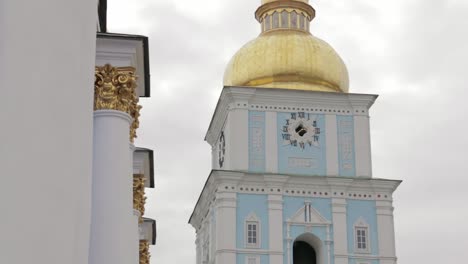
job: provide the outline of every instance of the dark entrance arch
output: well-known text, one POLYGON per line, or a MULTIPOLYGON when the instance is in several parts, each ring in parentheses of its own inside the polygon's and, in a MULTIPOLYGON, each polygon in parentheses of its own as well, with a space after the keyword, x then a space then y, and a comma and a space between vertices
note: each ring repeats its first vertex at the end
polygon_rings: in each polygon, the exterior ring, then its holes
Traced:
POLYGON ((302 241, 295 241, 293 245, 293 264, 317 264, 317 262, 316 253, 314 249, 309 243, 302 241))

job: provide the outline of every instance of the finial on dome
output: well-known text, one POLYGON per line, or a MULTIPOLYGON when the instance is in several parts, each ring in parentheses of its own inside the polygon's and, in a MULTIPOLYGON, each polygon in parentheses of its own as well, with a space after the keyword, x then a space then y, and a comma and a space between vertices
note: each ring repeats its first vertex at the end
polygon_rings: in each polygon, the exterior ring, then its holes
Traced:
POLYGON ((224 86, 241 86, 263 88, 289 89, 311 91, 338 92, 348 92, 349 85, 348 72, 346 66, 340 57, 330 45, 309 33, 309 24, 315 16, 315 10, 308 4, 309 0, 261 0, 262 4, 255 13, 256 18, 261 24, 262 33, 254 40, 248 43, 236 53, 227 66, 224 77, 224 86))
POLYGON ((271 2, 284 1, 282 2, 289 1, 294 1, 307 3, 310 1, 308 0, 262 0, 261 3, 264 4, 271 2))
POLYGON ((257 10, 255 14, 256 18, 262 26, 262 33, 272 30, 279 29, 283 30, 288 29, 304 31, 309 32, 309 26, 315 15, 315 10, 308 4, 308 0, 262 0, 262 5, 257 10))

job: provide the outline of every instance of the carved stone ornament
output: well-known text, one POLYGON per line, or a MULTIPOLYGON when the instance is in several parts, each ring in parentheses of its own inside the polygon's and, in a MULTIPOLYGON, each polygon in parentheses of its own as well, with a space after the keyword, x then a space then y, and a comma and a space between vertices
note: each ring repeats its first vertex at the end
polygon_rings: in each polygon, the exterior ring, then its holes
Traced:
POLYGON ((139 126, 139 112, 142 106, 138 105, 139 98, 136 92, 136 83, 135 68, 131 67, 113 67, 107 63, 105 66, 95 68, 95 85, 94 106, 94 110, 115 110, 125 112, 129 114, 133 118, 133 122, 130 128, 130 141, 133 142, 136 135, 136 130, 139 126))
POLYGON ((139 221, 140 223, 143 221, 142 216, 144 215, 145 211, 145 204, 146 200, 145 193, 145 180, 144 175, 138 174, 134 174, 133 181, 133 207, 140 212, 140 217, 139 221))
POLYGON ((148 241, 140 240, 139 245, 139 264, 150 264, 150 258, 149 247, 149 243, 148 241))

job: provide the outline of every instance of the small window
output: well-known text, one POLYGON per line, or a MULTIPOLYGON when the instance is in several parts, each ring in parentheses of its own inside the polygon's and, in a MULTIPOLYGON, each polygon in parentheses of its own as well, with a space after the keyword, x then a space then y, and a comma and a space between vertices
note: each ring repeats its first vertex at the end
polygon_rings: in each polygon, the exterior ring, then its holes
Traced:
POLYGON ((291 14, 291 28, 292 28, 296 29, 298 25, 297 20, 298 15, 296 11, 293 11, 291 14))
POLYGON ((300 28, 301 30, 305 30, 305 18, 303 14, 301 14, 300 19, 300 28))
POLYGON ((355 252, 358 253, 369 253, 370 251, 369 230, 369 226, 366 221, 362 218, 359 218, 357 222, 354 224, 355 248, 355 252))
POLYGON ((289 26, 289 14, 285 9, 283 12, 282 10, 281 17, 281 27, 284 28, 288 28, 289 26))
POLYGON ((367 237, 368 233, 367 228, 359 227, 360 228, 356 228, 357 247, 357 249, 360 251, 366 251, 367 249, 367 245, 368 241, 367 237))
POLYGON ((271 29, 271 16, 269 15, 267 15, 265 21, 265 31, 267 31, 271 29))
POLYGON ((278 12, 275 11, 272 16, 272 29, 280 28, 279 27, 279 16, 278 12))
POLYGON ((248 223, 247 221, 247 245, 250 246, 257 246, 258 242, 258 222, 253 222, 249 221, 248 223))
POLYGON ((261 231, 260 220, 253 211, 245 218, 245 247, 250 248, 259 248, 260 246, 260 235, 261 231))

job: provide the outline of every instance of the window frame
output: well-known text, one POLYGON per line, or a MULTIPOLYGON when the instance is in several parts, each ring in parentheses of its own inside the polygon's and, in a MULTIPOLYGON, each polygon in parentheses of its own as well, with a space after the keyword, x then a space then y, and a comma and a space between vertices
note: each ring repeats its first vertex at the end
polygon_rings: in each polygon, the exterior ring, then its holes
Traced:
POLYGON ((256 215, 252 213, 245 219, 244 228, 244 236, 245 248, 260 248, 261 246, 261 239, 260 241, 261 235, 261 225, 259 220, 256 216, 256 215), (254 225, 256 228, 255 233, 256 231, 255 243, 249 243, 249 230, 249 225, 254 225))
POLYGON ((360 218, 354 225, 354 249, 356 253, 362 253, 366 254, 371 252, 370 233, 370 228, 363 218, 360 218), (365 235, 363 236, 357 233, 361 231, 365 231, 365 235), (365 248, 359 248, 359 244, 363 244, 364 243, 365 248), (365 239, 365 242, 359 242, 360 237, 365 239))

